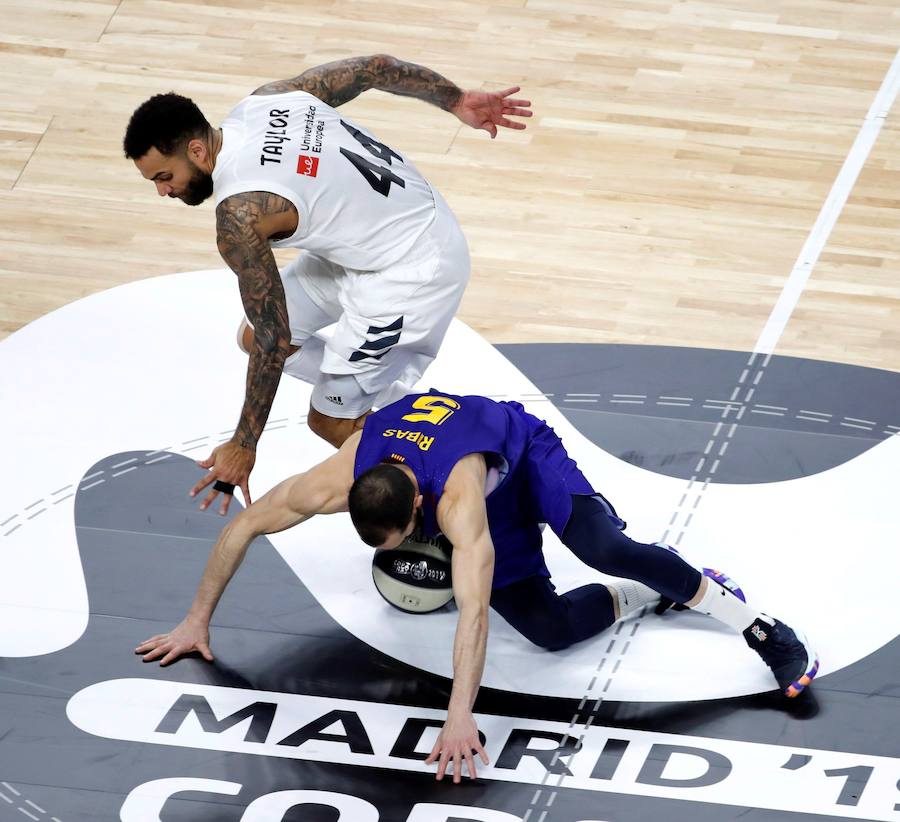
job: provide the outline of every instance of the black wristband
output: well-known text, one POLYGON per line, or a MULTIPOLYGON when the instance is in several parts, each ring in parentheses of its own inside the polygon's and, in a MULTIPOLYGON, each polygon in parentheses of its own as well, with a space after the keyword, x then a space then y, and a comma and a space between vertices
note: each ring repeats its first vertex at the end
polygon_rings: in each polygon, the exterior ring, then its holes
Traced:
POLYGON ((235 485, 220 480, 216 480, 213 485, 214 490, 225 493, 226 494, 233 495, 235 489, 235 485))

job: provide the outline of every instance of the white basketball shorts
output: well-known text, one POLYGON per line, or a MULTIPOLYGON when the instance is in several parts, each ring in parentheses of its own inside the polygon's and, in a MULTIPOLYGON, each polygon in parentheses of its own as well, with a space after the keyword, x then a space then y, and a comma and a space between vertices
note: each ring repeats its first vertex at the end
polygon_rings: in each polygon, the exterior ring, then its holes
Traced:
POLYGON ((434 221, 402 260, 380 271, 347 270, 313 254, 302 252, 280 273, 284 286, 293 344, 302 347, 285 361, 284 372, 314 385, 311 405, 322 414, 335 418, 356 419, 374 406, 381 407, 404 393, 397 386, 412 387, 435 357, 453 316, 456 312, 469 277, 470 261, 466 240, 453 213, 440 195, 435 191, 436 212, 434 221), (315 336, 318 331, 337 323, 330 337, 315 336))

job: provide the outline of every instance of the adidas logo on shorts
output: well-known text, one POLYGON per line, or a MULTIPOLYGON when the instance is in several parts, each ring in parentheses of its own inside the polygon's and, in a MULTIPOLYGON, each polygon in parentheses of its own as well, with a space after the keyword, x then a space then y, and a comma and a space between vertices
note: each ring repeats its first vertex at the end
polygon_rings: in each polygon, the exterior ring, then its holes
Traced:
POLYGON ((343 404, 341 396, 328 396, 326 395, 325 399, 337 405, 342 406, 343 404))

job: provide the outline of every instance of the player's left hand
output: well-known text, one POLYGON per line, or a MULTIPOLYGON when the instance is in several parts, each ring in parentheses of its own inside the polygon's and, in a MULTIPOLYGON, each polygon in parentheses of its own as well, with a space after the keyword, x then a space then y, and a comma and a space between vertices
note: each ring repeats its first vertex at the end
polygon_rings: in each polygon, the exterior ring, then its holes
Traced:
POLYGON ((457 104, 451 111, 464 123, 474 128, 488 131, 492 139, 497 136, 498 126, 518 130, 526 129, 526 124, 518 121, 507 119, 511 116, 520 117, 531 117, 533 113, 530 109, 531 101, 522 99, 510 99, 510 95, 520 92, 520 87, 512 87, 502 91, 492 92, 485 92, 473 90, 465 91, 457 104))
MULTIPOLYGON (((230 440, 214 449, 210 457, 197 463, 201 467, 209 469, 209 473, 191 489, 190 495, 194 497, 206 488, 217 481, 240 487, 244 497, 244 502, 247 507, 252 503, 249 490, 249 476, 255 463, 255 451, 230 440)), ((221 492, 211 488, 200 505, 201 510, 207 509, 221 492)), ((219 511, 220 515, 226 515, 234 494, 222 492, 223 496, 219 511)))
POLYGON ((489 765, 489 759, 481 743, 477 726, 471 713, 458 718, 449 715, 431 752, 425 762, 430 765, 438 761, 436 780, 442 780, 451 762, 453 770, 453 783, 460 783, 462 774, 462 763, 465 761, 470 779, 477 778, 473 753, 478 753, 484 765, 489 765))

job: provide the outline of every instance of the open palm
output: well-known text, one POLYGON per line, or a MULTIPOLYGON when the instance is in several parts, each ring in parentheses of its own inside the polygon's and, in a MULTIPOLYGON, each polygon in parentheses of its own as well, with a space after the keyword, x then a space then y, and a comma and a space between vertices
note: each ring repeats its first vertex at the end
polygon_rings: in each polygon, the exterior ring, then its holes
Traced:
POLYGON ((518 130, 526 129, 525 123, 508 119, 510 116, 519 117, 532 117, 531 101, 522 99, 511 99, 510 95, 518 93, 521 87, 512 87, 498 92, 466 91, 452 111, 462 122, 474 128, 488 131, 493 139, 497 134, 498 126, 518 130))

